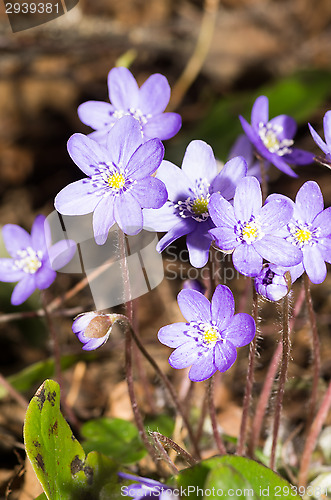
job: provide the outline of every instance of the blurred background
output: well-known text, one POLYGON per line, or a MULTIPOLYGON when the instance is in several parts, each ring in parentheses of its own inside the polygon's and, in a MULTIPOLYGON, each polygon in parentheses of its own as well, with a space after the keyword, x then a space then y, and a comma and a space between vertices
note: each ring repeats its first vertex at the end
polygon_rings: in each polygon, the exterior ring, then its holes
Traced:
MULTIPOLYGON (((308 120, 323 137, 322 119, 331 105, 331 2, 327 0, 148 0, 80 0, 78 5, 62 17, 35 28, 13 34, 2 2, 0 6, 0 224, 15 223, 29 230, 37 213, 48 215, 53 209, 54 196, 66 185, 82 176, 67 153, 66 142, 73 132, 90 133, 90 129, 78 120, 77 105, 87 100, 108 100, 107 74, 114 65, 128 65, 140 85, 153 73, 160 72, 166 76, 173 90, 170 107, 182 115, 183 127, 176 137, 165 143, 167 158, 180 166, 188 141, 201 138, 211 144, 218 159, 225 161, 232 145, 241 130, 238 113, 249 119, 253 102, 258 95, 266 94, 270 101, 270 116, 289 113, 298 121, 297 146, 318 153, 307 127, 308 120), (181 77, 190 60, 189 73, 181 77)), ((90 362, 83 392, 74 402, 78 418, 85 419, 105 414, 127 418, 131 417, 121 370, 109 365, 114 345, 95 355, 104 364, 90 362), (95 394, 95 383, 101 390, 95 394)), ((50 352, 43 321, 34 319, 0 324, 0 369, 4 375, 13 376, 24 368, 43 360, 50 352)), ((13 491, 9 497, 24 500, 35 497, 21 490, 23 483, 19 476, 24 457, 21 442, 21 430, 24 413, 2 395, 0 415, 0 491, 4 496, 9 482, 13 491)), ((139 322, 153 353, 166 368, 168 350, 154 345, 157 328, 177 318, 175 298, 181 283, 164 284, 147 297, 149 302, 142 300, 139 322), (150 318, 151 304, 157 318, 150 318)), ((314 164, 306 167, 298 167, 299 179, 292 179, 275 170, 270 173, 271 189, 293 197, 305 180, 314 179, 320 183, 328 207, 331 202, 330 172, 325 168, 314 164)), ((240 422, 240 403, 243 389, 232 372, 229 376, 234 385, 230 391, 225 384, 219 394, 221 423, 230 434, 240 422)), ((329 312, 331 307, 330 282, 328 278, 314 293, 321 315, 322 332, 328 340, 329 312)), ((293 376, 301 376, 305 369, 309 370, 310 351, 308 335, 304 329, 295 358, 293 376)), ((81 349, 70 331, 71 321, 57 319, 66 350, 76 355, 81 349)), ((7 313, 14 310, 9 304, 12 285, 0 283, 0 310, 7 313)), ((41 370, 22 386, 28 398, 49 372, 41 370)), ((72 278, 62 274, 52 288, 52 295, 63 293, 72 283, 72 278)), ((297 406, 293 394, 289 419, 301 419, 302 395, 299 388, 297 406)), ((323 374, 327 379, 331 373, 331 346, 327 343, 323 355, 323 374)), ((91 307, 89 293, 85 291, 71 306, 91 307)), ((34 296, 16 311, 39 308, 38 298, 34 296)), ((78 377, 74 365, 66 375, 69 390, 72 377, 78 377)), ((274 343, 265 339, 262 350, 273 352, 274 343)), ((267 303, 265 313, 275 314, 267 303)), ((245 286, 237 283, 238 291, 245 286)), ((261 382, 264 373, 261 365, 261 382)))

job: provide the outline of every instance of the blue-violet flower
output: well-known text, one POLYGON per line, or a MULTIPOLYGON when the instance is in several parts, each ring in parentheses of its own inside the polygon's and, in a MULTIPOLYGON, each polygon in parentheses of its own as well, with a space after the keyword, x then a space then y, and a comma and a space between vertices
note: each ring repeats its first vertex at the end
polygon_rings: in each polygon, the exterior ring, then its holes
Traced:
POLYGON ((323 124, 325 140, 324 142, 320 136, 319 136, 312 126, 308 123, 309 128, 312 136, 315 142, 319 147, 325 154, 326 165, 331 166, 331 110, 325 113, 323 120, 323 124))
POLYGON ((51 246, 51 237, 49 225, 44 215, 38 215, 35 220, 32 226, 31 235, 25 230, 19 226, 14 224, 6 224, 2 229, 2 235, 7 250, 12 258, 0 258, 0 281, 7 282, 18 282, 13 291, 10 302, 14 305, 20 305, 37 289, 46 289, 53 283, 56 277, 56 271, 66 265, 72 258, 76 250, 76 246, 74 242, 70 240, 61 240, 51 246))
MULTIPOLYGON (((228 158, 229 160, 237 156, 242 156, 245 160, 247 164, 247 175, 256 177, 261 182, 261 170, 260 161, 255 157, 253 145, 245 134, 240 134, 237 138, 230 151, 228 158)), ((270 162, 265 162, 264 168, 266 172, 270 166, 270 162)))
POLYGON ((241 178, 246 175, 247 167, 245 160, 241 157, 234 158, 226 163, 221 172, 217 174, 217 167, 212 148, 204 142, 199 140, 194 140, 188 146, 185 153, 181 169, 168 161, 163 161, 155 176, 165 183, 170 198, 160 210, 144 210, 144 220, 146 227, 158 231, 168 233, 158 242, 157 251, 161 252, 174 241, 182 236, 187 235, 186 241, 191 264, 197 268, 201 268, 207 263, 210 246, 212 240, 208 233, 209 229, 215 227, 209 215, 208 205, 212 193, 220 192, 227 201, 233 198, 236 185, 241 178))
POLYGON ((283 199, 277 199, 262 206, 262 197, 260 184, 255 177, 247 177, 240 180, 235 192, 233 206, 219 194, 212 194, 209 205, 209 212, 213 221, 217 227, 209 231, 220 249, 227 252, 234 250, 232 255, 234 267, 245 276, 256 276, 262 269, 263 258, 273 264, 289 267, 298 264, 302 257, 301 251, 279 235, 280 228, 290 221, 293 211, 291 203, 283 199))
POLYGON ((302 275, 305 270, 312 283, 317 284, 324 282, 327 272, 325 262, 331 263, 331 207, 324 210, 324 202, 320 187, 315 181, 306 181, 299 190, 296 196, 295 202, 284 196, 273 194, 267 198, 267 204, 272 202, 276 199, 286 200, 293 205, 293 215, 291 219, 282 230, 282 236, 296 249, 301 251, 302 255, 300 263, 294 269, 290 269, 290 273, 294 273, 297 277, 302 275))
POLYGON ((174 496, 173 489, 155 480, 121 472, 117 474, 122 478, 129 480, 136 481, 138 484, 131 484, 127 486, 122 486, 121 489, 123 496, 130 496, 133 500, 138 499, 171 500, 178 500, 178 495, 174 496))
POLYGON ((251 342, 255 334, 255 323, 252 317, 245 313, 234 314, 235 307, 234 300, 231 290, 226 285, 218 285, 215 290, 211 302, 202 294, 193 290, 182 290, 178 295, 178 305, 187 322, 175 323, 161 328, 157 336, 160 342, 170 347, 176 348, 169 358, 170 365, 174 368, 179 369, 191 366, 189 373, 190 381, 203 381, 212 376, 217 370, 223 372, 229 369, 235 361, 237 356, 236 348, 244 346, 251 342))
POLYGON ((106 144, 108 132, 117 121, 124 116, 129 115, 137 120, 143 142, 153 138, 158 138, 162 140, 169 139, 177 134, 181 126, 181 116, 176 113, 163 113, 170 99, 170 87, 166 77, 160 74, 154 74, 149 77, 140 88, 130 71, 124 67, 115 67, 108 73, 108 81, 109 97, 111 104, 99 101, 89 101, 82 104, 78 107, 78 114, 81 121, 97 131, 88 135, 101 144, 106 144))
POLYGON ((72 326, 72 330, 76 335, 80 342, 84 344, 82 348, 84 350, 93 350, 103 345, 108 339, 115 319, 114 314, 109 314, 94 312, 90 312, 86 313, 83 313, 77 316, 74 321, 72 326))
POLYGON ((142 230, 143 223, 142 208, 160 208, 165 202, 167 198, 167 192, 163 182, 151 176, 159 166, 164 156, 164 147, 159 139, 152 139, 141 145, 140 125, 132 116, 125 116, 112 128, 108 135, 106 148, 82 134, 75 134, 68 140, 68 151, 72 159, 88 177, 69 184, 55 197, 55 207, 62 215, 83 215, 93 212, 93 227, 96 243, 101 245, 105 243, 109 230, 116 222, 125 234, 134 235, 142 230))
POLYGON ((241 116, 239 117, 244 131, 258 153, 260 155, 283 172, 293 177, 297 177, 297 175, 288 164, 297 165, 305 165, 313 162, 313 154, 297 148, 293 148, 293 138, 296 132, 297 126, 295 120, 291 117, 287 115, 280 115, 269 120, 269 104, 267 96, 259 96, 256 100, 252 108, 251 117, 251 125, 241 116))

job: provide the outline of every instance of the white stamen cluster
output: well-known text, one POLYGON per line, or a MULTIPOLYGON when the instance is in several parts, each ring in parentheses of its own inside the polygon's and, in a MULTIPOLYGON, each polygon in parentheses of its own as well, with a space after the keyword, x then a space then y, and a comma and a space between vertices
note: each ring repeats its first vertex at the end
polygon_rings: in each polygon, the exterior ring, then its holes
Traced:
POLYGON ((210 323, 207 323, 191 321, 188 325, 190 329, 188 333, 189 333, 194 337, 197 342, 202 343, 204 347, 211 348, 215 345, 218 341, 225 342, 217 328, 215 321, 210 321, 210 323))
POLYGON ((271 153, 275 153, 279 156, 283 156, 292 152, 291 148, 289 147, 293 145, 294 141, 290 139, 285 139, 279 140, 278 136, 283 132, 283 127, 277 124, 273 124, 269 122, 265 124, 260 121, 258 133, 262 141, 265 146, 271 153))
POLYGON ((83 182, 89 182, 93 188, 97 188, 99 190, 97 192, 93 191, 93 194, 103 197, 107 196, 111 194, 116 196, 129 189, 132 185, 136 183, 135 180, 126 178, 124 171, 115 165, 111 163, 99 163, 95 168, 95 172, 90 178, 86 178, 83 182))
POLYGON ((311 224, 300 221, 296 221, 294 222, 290 222, 287 227, 291 235, 287 237, 287 240, 293 244, 301 249, 305 246, 309 246, 311 247, 315 246, 318 242, 317 238, 321 235, 321 228, 312 227, 311 224))
POLYGON ((41 261, 43 254, 41 250, 36 251, 31 247, 27 247, 26 249, 17 251, 17 257, 14 262, 14 267, 18 270, 22 270, 28 274, 35 274, 42 265, 41 261))
POLYGON ((129 108, 129 110, 115 110, 113 113, 113 117, 117 118, 115 119, 119 119, 125 116, 132 116, 142 125, 146 124, 148 121, 152 116, 151 114, 146 114, 146 115, 139 109, 133 108, 129 108))
POLYGON ((235 228, 235 232, 240 240, 250 245, 251 244, 263 238, 264 234, 265 234, 262 229, 261 225, 257 217, 252 216, 250 220, 246 222, 239 221, 235 228))

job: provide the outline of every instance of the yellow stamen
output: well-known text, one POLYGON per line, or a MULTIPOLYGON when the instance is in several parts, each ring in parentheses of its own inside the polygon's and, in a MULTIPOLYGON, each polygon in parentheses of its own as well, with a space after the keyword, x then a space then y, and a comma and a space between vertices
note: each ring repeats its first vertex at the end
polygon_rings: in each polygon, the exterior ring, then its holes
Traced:
POLYGON ((298 242, 303 244, 309 242, 309 239, 310 241, 312 235, 311 231, 310 231, 306 229, 300 229, 296 231, 295 236, 298 242))
POLYGON ((213 327, 209 325, 204 329, 204 333, 203 338, 204 342, 209 343, 209 344, 217 341, 218 339, 219 341, 219 334, 217 330, 213 327))
POLYGON ((249 242, 256 239, 258 236, 258 229, 255 223, 253 222, 254 223, 250 223, 246 224, 242 231, 242 238, 247 242, 249 242))
POLYGON ((123 175, 117 172, 109 176, 107 181, 110 188, 111 187, 113 189, 121 189, 125 184, 125 179, 123 175))
POLYGON ((205 213, 208 213, 208 200, 202 196, 200 198, 196 198, 193 203, 192 205, 192 209, 195 214, 197 215, 201 215, 205 213))

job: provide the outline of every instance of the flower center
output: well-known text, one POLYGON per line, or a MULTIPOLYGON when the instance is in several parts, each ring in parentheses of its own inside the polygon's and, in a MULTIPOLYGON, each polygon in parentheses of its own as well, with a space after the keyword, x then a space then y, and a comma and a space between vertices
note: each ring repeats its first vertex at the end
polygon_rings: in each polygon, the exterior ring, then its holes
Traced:
POLYGON ((131 108, 127 110, 115 110, 111 115, 117 119, 123 118, 121 117, 126 116, 131 116, 135 118, 139 122, 141 126, 146 124, 148 121, 152 116, 151 114, 146 114, 146 115, 138 108, 131 108))
POLYGON ((241 225, 239 232, 240 234, 241 240, 248 244, 251 244, 257 240, 258 240, 262 238, 264 234, 262 231, 260 223, 254 218, 253 219, 241 225))
POLYGON ((107 181, 109 186, 110 187, 117 190, 122 188, 125 184, 125 179, 123 175, 120 173, 116 172, 114 173, 108 177, 107 181))
POLYGON ((183 218, 191 217, 197 221, 202 222, 208 219, 209 217, 208 205, 210 197, 209 189, 210 185, 207 179, 200 179, 196 181, 196 185, 192 192, 192 196, 188 197, 185 201, 178 201, 174 206, 178 211, 179 215, 183 218))
POLYGON ((293 145, 294 141, 290 139, 284 139, 280 140, 279 136, 283 131, 283 127, 279 125, 268 122, 267 125, 260 121, 258 133, 264 145, 271 153, 275 153, 280 156, 291 153, 292 151, 289 147, 293 145))
POLYGON ((301 248, 308 245, 313 247, 318 242, 317 238, 319 237, 321 231, 320 228, 314 228, 310 225, 312 224, 304 223, 301 221, 297 221, 294 223, 292 222, 288 224, 288 228, 290 232, 290 236, 286 239, 293 244, 301 248))
POLYGON ((208 344, 216 343, 220 338, 219 332, 218 332, 216 328, 211 325, 206 325, 203 329, 203 341, 208 344))
POLYGON ((16 269, 22 269, 25 273, 30 274, 35 274, 42 265, 41 259, 43 255, 40 250, 36 252, 33 248, 27 247, 26 249, 17 251, 17 258, 14 262, 16 269))

